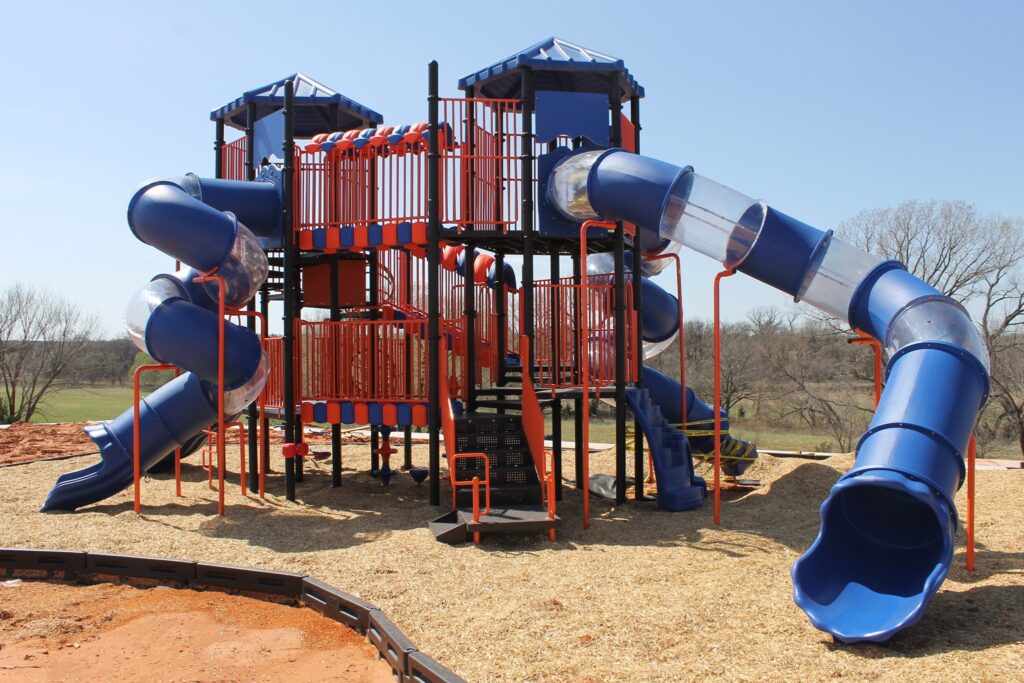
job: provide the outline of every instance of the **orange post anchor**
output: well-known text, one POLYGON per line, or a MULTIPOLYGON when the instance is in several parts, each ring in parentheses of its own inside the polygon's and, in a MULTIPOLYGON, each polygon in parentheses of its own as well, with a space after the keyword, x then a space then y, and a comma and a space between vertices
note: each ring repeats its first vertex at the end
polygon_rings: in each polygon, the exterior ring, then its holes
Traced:
MULTIPOLYGON (((134 511, 139 514, 141 510, 140 496, 141 492, 140 419, 140 404, 141 400, 140 391, 140 379, 143 373, 150 371, 176 370, 176 366, 164 363, 138 366, 135 371, 133 377, 133 468, 134 490, 134 511)), ((176 463, 180 461, 180 449, 176 454, 176 463)))
POLYGON ((721 467, 721 343, 720 306, 720 284, 722 279, 733 275, 735 271, 731 269, 727 269, 715 275, 713 295, 713 358, 714 392, 714 485, 713 508, 714 525, 718 525, 720 521, 721 467))

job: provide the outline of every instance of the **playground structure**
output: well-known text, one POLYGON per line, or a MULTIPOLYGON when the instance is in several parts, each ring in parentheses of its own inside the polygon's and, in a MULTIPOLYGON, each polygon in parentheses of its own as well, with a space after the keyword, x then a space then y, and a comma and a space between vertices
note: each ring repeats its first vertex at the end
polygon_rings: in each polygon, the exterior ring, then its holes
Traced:
POLYGON ((698 174, 639 154, 642 88, 619 60, 552 38, 459 81, 464 97, 440 98, 436 62, 429 69, 428 122, 386 127, 380 115, 299 74, 250 92, 214 112, 217 179, 166 178, 143 185, 128 208, 134 235, 187 267, 154 279, 132 300, 127 318, 132 339, 165 367, 186 371, 118 418, 89 432, 102 451, 100 464, 59 478, 43 509, 72 509, 100 500, 135 482, 137 508, 139 474, 172 456, 176 465, 215 432, 223 514, 224 433, 237 414, 247 412, 248 488, 263 492, 269 452, 268 417, 284 421, 285 495, 293 501, 303 474, 303 423, 332 424, 332 483, 341 484, 340 424, 371 425, 371 471, 386 484, 392 474, 390 434, 402 429, 407 466, 413 426, 426 427, 429 437, 429 502, 441 503, 441 450, 444 445, 453 510, 430 525, 439 539, 454 542, 491 532, 556 532, 562 487, 561 404, 574 402, 577 488, 583 489, 583 525, 588 524, 588 401, 611 400, 616 411, 616 499, 625 502, 627 481, 626 412, 636 420, 633 473, 636 498, 643 499, 646 442, 661 508, 675 512, 703 505, 709 485, 694 473, 693 452, 713 453, 716 524, 722 473, 739 474, 757 451, 731 437, 717 395, 709 406, 686 388, 680 300, 649 279, 671 264, 679 271, 678 247, 687 246, 723 263, 722 278, 740 271, 843 319, 887 348, 887 383, 853 469, 839 480, 823 506, 820 536, 793 568, 795 598, 815 625, 845 641, 882 641, 917 621, 950 568, 956 522, 953 496, 966 475, 963 460, 988 383, 985 349, 963 308, 905 271, 698 174), (643 358, 668 350, 678 336, 682 384, 643 365, 643 358), (270 337, 266 324, 271 298, 283 301, 283 334, 270 337), (549 257, 550 278, 534 278, 534 259, 549 257), (302 309, 329 309, 329 321, 305 321, 302 309), (551 449, 545 447, 544 409, 551 409, 551 449), (226 126, 245 130, 234 143, 225 141, 226 126), (523 257, 518 279, 505 258, 523 257), (560 257, 571 258, 572 275, 562 277, 560 257), (244 313, 247 327, 224 320, 244 313))

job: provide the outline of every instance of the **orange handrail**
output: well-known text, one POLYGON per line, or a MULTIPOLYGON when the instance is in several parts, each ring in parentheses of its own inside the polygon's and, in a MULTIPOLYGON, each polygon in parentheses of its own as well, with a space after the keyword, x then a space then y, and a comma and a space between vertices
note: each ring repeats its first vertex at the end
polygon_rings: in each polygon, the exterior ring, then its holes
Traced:
MULTIPOLYGON (((456 453, 455 423, 448 384, 446 351, 443 347, 439 350, 437 368, 439 379, 442 425, 442 429, 449 469, 449 473, 452 489, 452 509, 457 508, 456 493, 459 486, 469 485, 473 487, 474 509, 474 521, 479 521, 479 478, 475 477, 471 480, 458 480, 456 473, 456 462, 462 459, 482 459, 484 463, 485 513, 490 512, 490 469, 488 455, 482 452, 456 453)), ((475 541, 479 543, 479 534, 474 534, 475 541)))
MULTIPOLYGON (((546 495, 549 518, 554 518, 554 466, 548 471, 546 452, 544 448, 544 417, 538 401, 536 391, 529 372, 523 372, 522 377, 522 392, 521 403, 523 428, 534 464, 542 489, 542 494, 546 495)), ((530 341, 526 335, 522 335, 520 341, 520 347, 525 358, 529 358, 530 341)))
POLYGON ((714 487, 713 509, 714 523, 717 526, 720 522, 721 457, 721 355, 720 312, 720 283, 722 279, 733 275, 736 271, 727 268, 717 274, 714 281, 713 304, 713 343, 714 395, 714 487))
MULTIPOLYGON (((140 513, 141 507, 140 501, 141 485, 140 424, 140 379, 142 374, 148 371, 175 370, 176 366, 164 363, 140 365, 134 372, 133 377, 133 468, 134 490, 134 513, 140 513)), ((178 456, 180 460, 180 450, 178 456)))

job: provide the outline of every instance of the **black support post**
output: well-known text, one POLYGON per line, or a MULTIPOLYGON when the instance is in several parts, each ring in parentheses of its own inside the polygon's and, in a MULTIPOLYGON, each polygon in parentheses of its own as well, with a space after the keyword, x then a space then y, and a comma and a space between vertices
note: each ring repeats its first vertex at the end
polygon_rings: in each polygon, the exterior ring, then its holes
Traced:
POLYGON ((529 340, 529 357, 520 359, 524 376, 528 373, 533 377, 535 352, 534 339, 534 277, 533 266, 534 244, 534 186, 533 170, 534 158, 533 111, 534 107, 533 74, 531 68, 524 68, 521 75, 521 166, 522 182, 521 217, 523 237, 523 256, 521 291, 523 311, 520 323, 523 333, 529 340))
MULTIPOLYGON (((290 80, 285 82, 284 103, 284 140, 282 145, 283 165, 283 244, 284 248, 283 297, 284 308, 283 351, 283 406, 286 444, 294 444, 296 440, 294 354, 294 323, 296 316, 295 291, 293 285, 296 270, 295 239, 293 210, 294 188, 294 81, 290 80)), ((296 497, 295 491, 296 471, 294 458, 286 458, 285 467, 286 498, 293 502, 296 497)))
POLYGON ((429 502, 433 505, 440 505, 440 381, 447 381, 439 376, 440 333, 439 320, 439 274, 440 260, 439 237, 440 230, 439 197, 440 187, 439 183, 438 116, 439 101, 438 88, 438 65, 436 61, 431 61, 428 68, 428 117, 430 136, 428 147, 428 308, 429 399, 428 404, 429 460, 429 502))
MULTIPOLYGON (((412 301, 412 274, 413 270, 412 255, 409 251, 403 251, 402 256, 404 267, 402 286, 404 294, 404 305, 410 306, 412 301)), ((408 425, 403 428, 403 469, 408 470, 413 466, 412 457, 412 427, 408 425)), ((405 372, 406 384, 405 388, 407 395, 411 395, 413 384, 412 348, 409 342, 405 346, 405 372)))
MULTIPOLYGON (((333 254, 329 266, 330 287, 329 291, 330 319, 335 322, 341 320, 339 282, 339 262, 340 258, 338 254, 333 254)), ((337 423, 331 423, 331 451, 332 487, 338 487, 342 485, 342 458, 341 435, 341 425, 337 423)), ((340 378, 341 365, 336 363, 335 376, 336 383, 340 378)), ((336 347, 331 350, 336 358, 340 358, 340 348, 336 347)))
MULTIPOLYGON (((560 354, 560 347, 563 331, 561 301, 558 295, 559 291, 558 286, 560 278, 560 256, 558 248, 553 248, 550 257, 550 276, 552 285, 551 318, 550 323, 551 345, 551 356, 553 368, 552 377, 555 378, 554 385, 560 384, 562 360, 560 354)), ((556 500, 561 500, 563 495, 562 476, 562 400, 553 388, 551 405, 553 469, 556 485, 556 500)))
MULTIPOLYGON (((644 435, 638 420, 634 420, 634 496, 637 501, 643 500, 644 494, 644 476, 645 460, 644 435)), ((640 153, 640 97, 634 93, 630 99, 630 119, 634 128, 633 143, 635 152, 640 153)), ((643 303, 641 281, 639 277, 634 277, 633 282, 633 302, 637 321, 642 320, 643 303)), ((642 273, 643 255, 634 243, 632 254, 632 272, 637 273, 642 273)), ((637 324, 635 331, 635 352, 642 362, 643 354, 643 341, 641 325, 637 324)), ((635 380, 637 387, 642 386, 643 375, 641 364, 639 373, 635 380)))
MULTIPOLYGON (((269 430, 270 424, 266 411, 264 409, 260 422, 261 452, 263 455, 263 470, 266 474, 270 472, 270 434, 269 430)), ((259 293, 259 308, 263 321, 269 321, 269 289, 267 284, 264 284, 259 293)))
POLYGON ((506 306, 507 302, 507 291, 503 275, 504 271, 505 255, 498 251, 495 255, 495 268, 498 275, 498 284, 494 290, 494 314, 496 319, 497 339, 492 342, 496 345, 496 353, 498 357, 497 370, 497 377, 492 379, 497 386, 504 386, 506 382, 506 368, 507 340, 506 336, 508 331, 506 306))
MULTIPOLYGON (((615 339, 615 398, 616 432, 616 504, 622 504, 626 498, 626 403, 625 399, 627 359, 626 348, 626 307, 624 249, 625 243, 624 226, 621 221, 617 221, 615 231, 614 263, 615 277, 614 297, 615 339)), ((620 74, 614 71, 610 77, 609 105, 611 112, 611 146, 616 147, 621 146, 621 103, 620 74)))
MULTIPOLYGON (((370 319, 375 321, 378 317, 377 306, 379 306, 379 262, 376 250, 372 249, 366 252, 369 269, 369 293, 370 319)), ((370 425, 371 443, 370 474, 375 477, 380 469, 380 429, 379 425, 370 425)), ((378 345, 377 331, 374 327, 371 337, 371 358, 376 360, 378 345)), ((371 387, 377 387, 377 380, 376 376, 377 370, 375 361, 370 366, 371 387)), ((374 172, 371 168, 371 178, 374 172)))
MULTIPOLYGON (((574 436, 575 444, 574 454, 575 460, 575 487, 581 490, 584 486, 583 477, 583 460, 587 446, 584 442, 583 425, 584 411, 589 410, 589 397, 581 392, 574 400, 574 408, 575 430, 574 436)), ((575 314, 574 331, 575 348, 582 349, 582 341, 580 337, 580 331, 582 327, 582 308, 583 302, 580 293, 582 278, 582 267, 579 253, 574 253, 572 257, 573 275, 573 305, 575 314)), ((580 373, 579 358, 574 363, 574 383, 579 386, 582 380, 580 373)))
MULTIPOLYGON (((466 349, 466 365, 464 381, 467 388, 467 411, 474 412, 476 405, 476 344, 475 323, 476 319, 474 266, 476 254, 472 243, 467 243, 464 248, 464 313, 466 349)), ((471 100, 474 90, 470 86, 466 91, 466 142, 468 149, 468 172, 469 176, 466 191, 467 196, 463 198, 466 206, 468 216, 474 216, 475 200, 475 108, 471 100)), ((475 227, 471 221, 464 226, 464 232, 471 237, 475 227)))
MULTIPOLYGON (((259 485, 258 456, 258 439, 257 428, 259 417, 257 404, 253 402, 247 407, 248 485, 250 490, 257 490, 259 485)), ((253 181, 256 175, 254 160, 254 129, 256 118, 256 107, 254 103, 249 103, 246 109, 246 124, 245 135, 246 141, 245 168, 246 180, 253 181)), ((256 335, 256 300, 255 296, 247 303, 247 312, 250 314, 247 319, 247 328, 256 335)), ((218 177, 223 176, 218 166, 218 177)))
POLYGON ((225 145, 225 124, 223 118, 218 118, 215 123, 215 140, 214 144, 215 156, 215 164, 214 177, 221 178, 223 174, 223 148, 225 145))

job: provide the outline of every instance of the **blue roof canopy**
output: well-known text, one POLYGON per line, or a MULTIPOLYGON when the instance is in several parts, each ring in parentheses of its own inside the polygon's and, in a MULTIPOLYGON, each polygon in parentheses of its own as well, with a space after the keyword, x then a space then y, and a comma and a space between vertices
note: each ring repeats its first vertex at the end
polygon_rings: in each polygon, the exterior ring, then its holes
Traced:
POLYGON ((246 123, 246 106, 251 103, 256 104, 256 120, 260 119, 283 108, 285 83, 294 79, 294 100, 296 107, 294 123, 294 135, 299 138, 307 138, 320 133, 364 127, 384 122, 382 115, 340 94, 317 81, 301 73, 295 73, 272 83, 246 92, 240 97, 211 112, 211 120, 223 119, 228 126, 244 130, 246 123))
POLYGON ((535 45, 459 80, 459 88, 464 90, 473 85, 478 96, 498 98, 518 98, 521 94, 520 72, 525 66, 534 69, 534 89, 541 90, 608 93, 610 74, 616 72, 621 74, 621 87, 624 98, 633 96, 644 97, 644 89, 631 75, 622 60, 581 46, 557 37, 551 37, 535 45))

